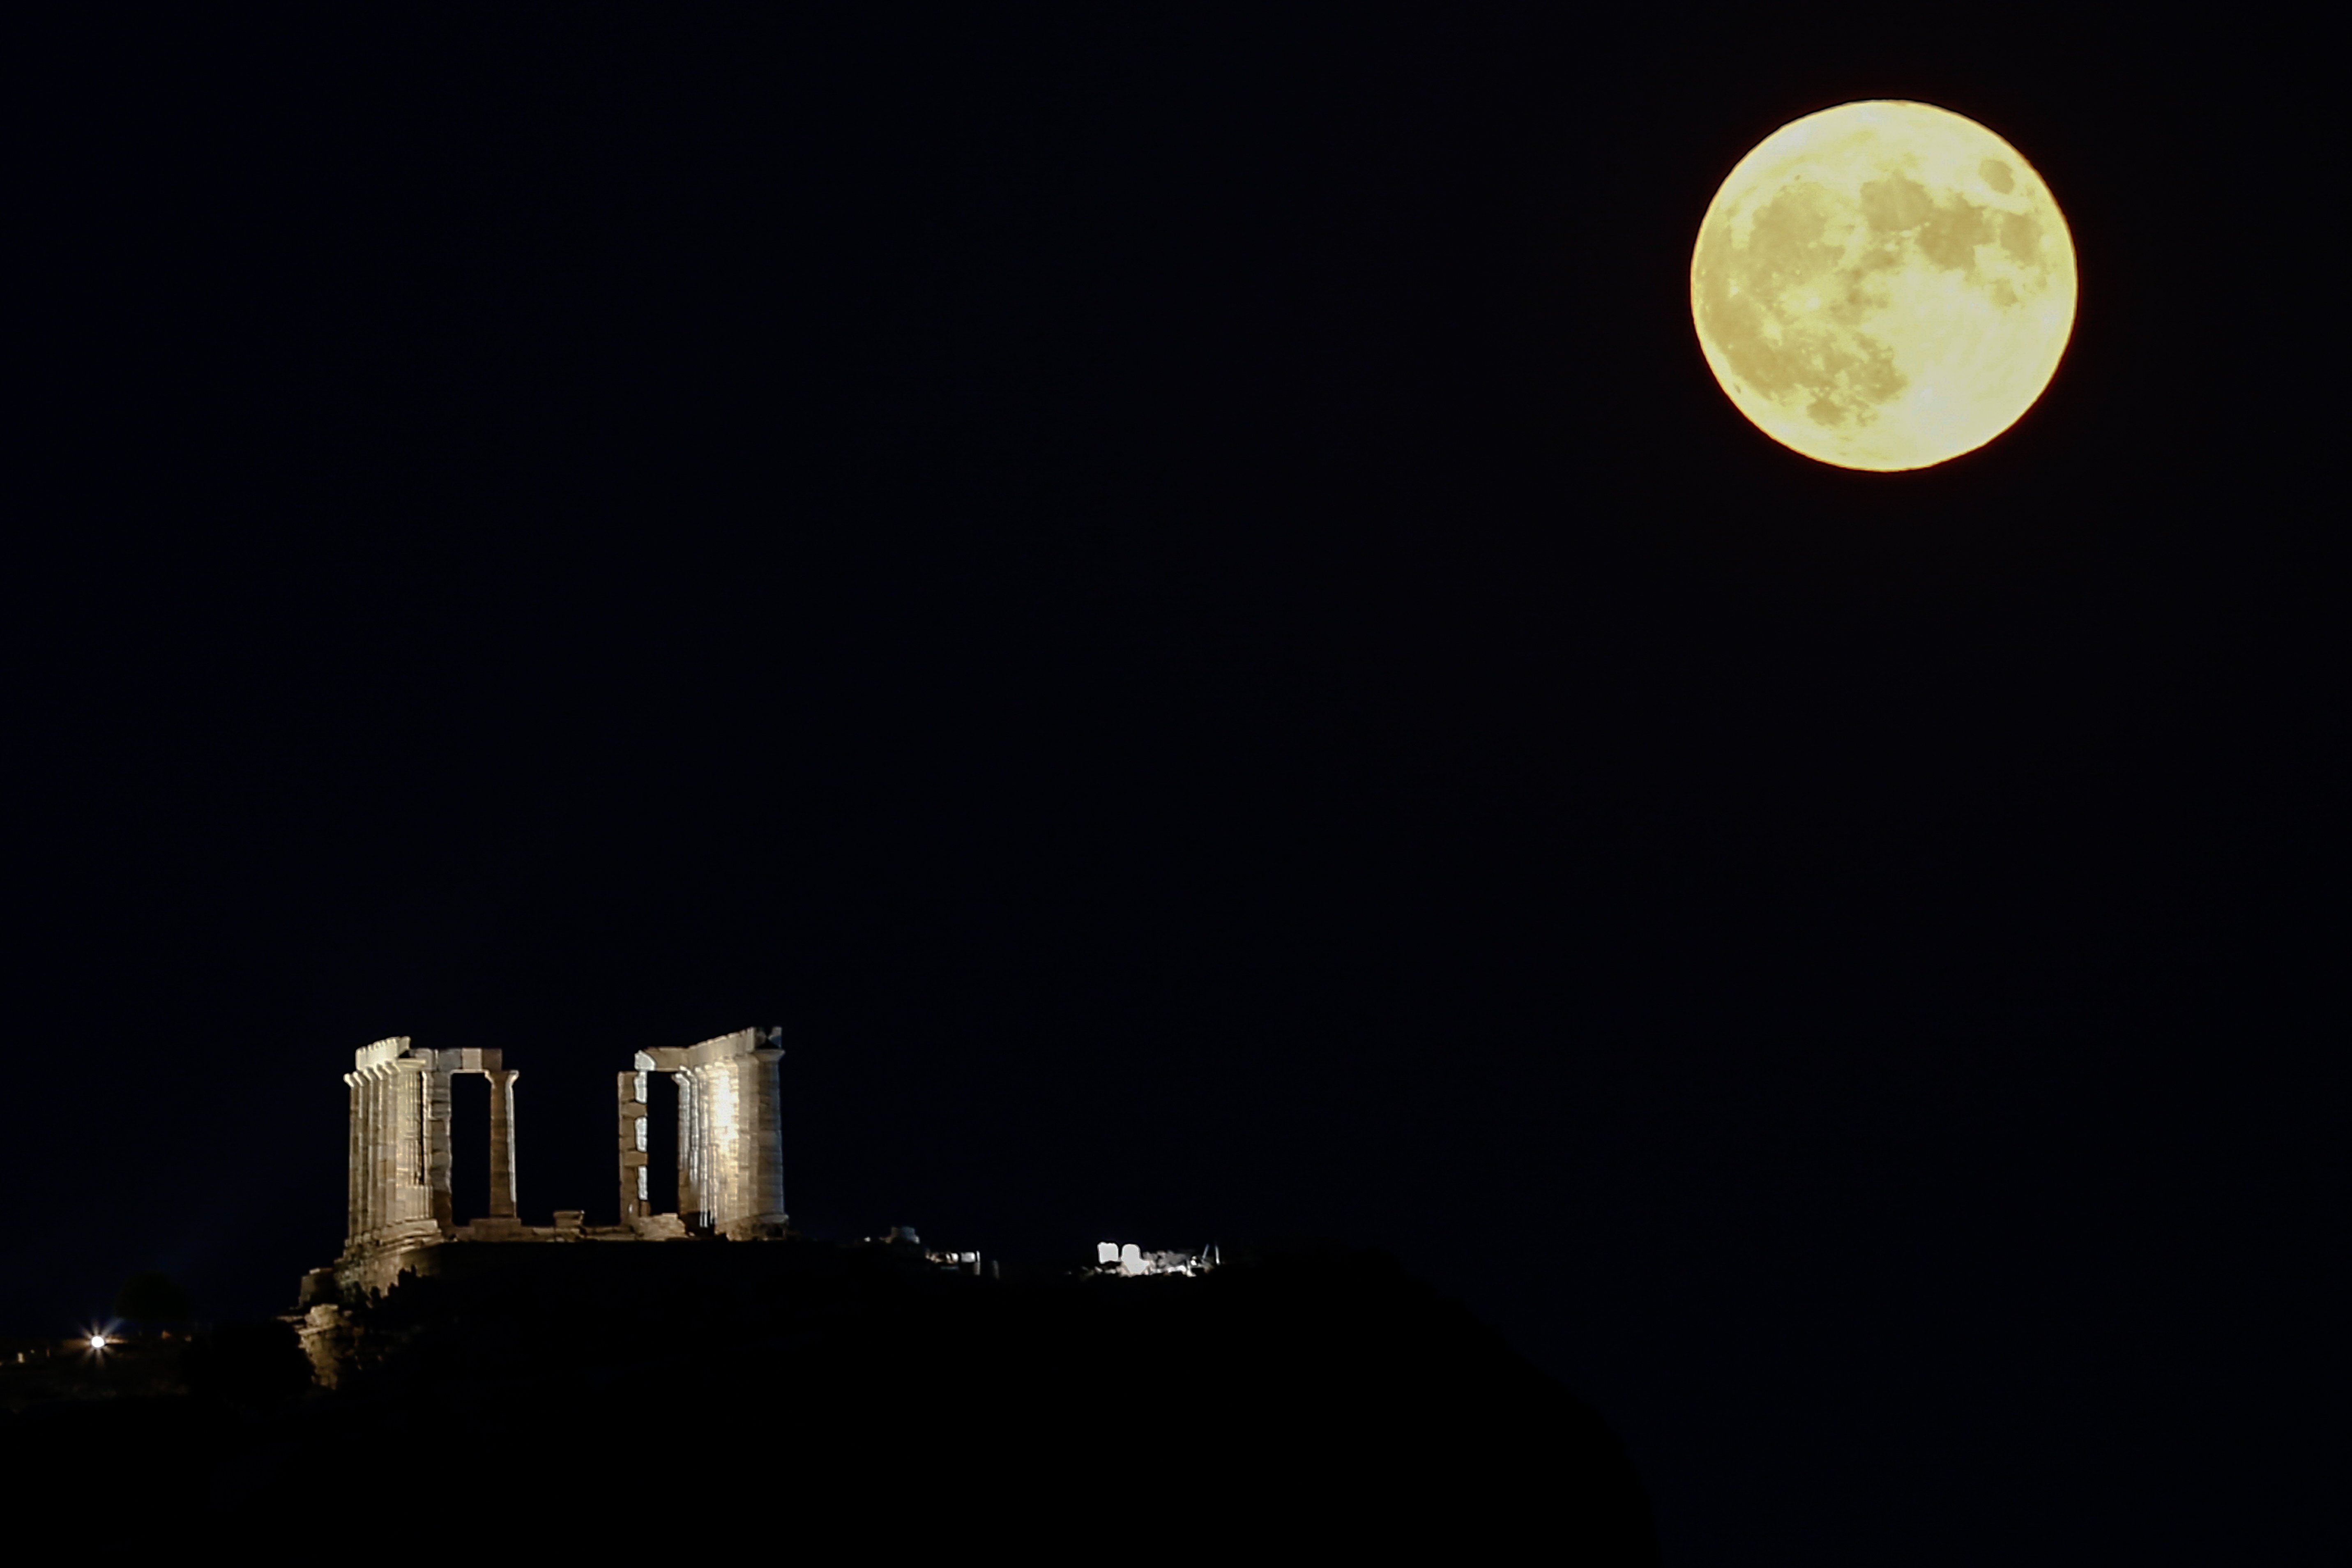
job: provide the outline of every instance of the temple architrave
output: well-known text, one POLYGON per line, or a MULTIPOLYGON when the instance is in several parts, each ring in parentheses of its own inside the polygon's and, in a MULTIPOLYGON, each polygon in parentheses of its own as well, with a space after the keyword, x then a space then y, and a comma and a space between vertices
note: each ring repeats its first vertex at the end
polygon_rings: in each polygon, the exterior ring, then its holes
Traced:
POLYGON ((330 1269, 315 1270, 303 1294, 314 1315, 328 1309, 325 1295, 390 1289, 403 1272, 434 1272, 433 1250, 453 1245, 668 1241, 714 1235, 738 1241, 782 1237, 788 1232, 782 1171, 780 1029, 745 1029, 688 1047, 637 1051, 630 1069, 618 1074, 618 1224, 587 1226, 581 1210, 556 1210, 551 1226, 524 1226, 517 1215, 516 1080, 499 1049, 420 1050, 403 1036, 360 1047, 350 1074, 347 1236, 342 1254, 330 1269), (461 1226, 455 1223, 452 1193, 451 1083, 460 1073, 481 1073, 490 1080, 489 1213, 461 1226), (667 1072, 678 1086, 678 1211, 653 1213, 648 1167, 648 1075, 667 1072))

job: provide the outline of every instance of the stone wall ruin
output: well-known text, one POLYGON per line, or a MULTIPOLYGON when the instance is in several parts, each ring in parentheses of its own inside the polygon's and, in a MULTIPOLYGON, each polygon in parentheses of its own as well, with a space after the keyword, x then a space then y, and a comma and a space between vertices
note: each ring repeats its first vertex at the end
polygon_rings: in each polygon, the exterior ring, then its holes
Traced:
POLYGON ((678 1087, 677 1220, 683 1227, 743 1239, 780 1231, 786 1224, 782 1189, 780 1100, 781 1030, 745 1029, 688 1047, 662 1047, 635 1053, 633 1069, 618 1074, 620 1170, 619 1209, 623 1225, 655 1222, 665 1216, 650 1215, 648 1074, 669 1072, 678 1087))

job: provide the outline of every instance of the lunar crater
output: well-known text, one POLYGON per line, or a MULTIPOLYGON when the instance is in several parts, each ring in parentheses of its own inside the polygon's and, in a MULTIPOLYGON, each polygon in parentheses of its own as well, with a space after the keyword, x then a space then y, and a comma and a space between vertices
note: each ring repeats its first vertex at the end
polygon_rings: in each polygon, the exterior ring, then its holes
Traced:
POLYGON ((1786 126, 1743 159, 1712 203, 1692 257, 1693 315, 1704 349, 1727 395, 1766 433, 1822 461, 1884 469, 1926 466, 1990 440, 2030 406, 2053 371, 2072 321, 2074 285, 2071 243, 2054 202, 2024 160, 1983 127, 1928 105, 1884 102, 1843 106, 1786 126))

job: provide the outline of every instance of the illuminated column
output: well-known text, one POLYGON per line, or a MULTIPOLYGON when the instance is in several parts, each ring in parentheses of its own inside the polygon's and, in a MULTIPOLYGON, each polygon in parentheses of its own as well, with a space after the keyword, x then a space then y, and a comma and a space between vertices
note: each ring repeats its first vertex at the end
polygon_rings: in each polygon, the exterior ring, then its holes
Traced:
POLYGON ((727 1130, 723 1090, 725 1069, 706 1066, 697 1070, 698 1141, 700 1144, 698 1165, 703 1211, 708 1224, 716 1225, 725 1196, 726 1179, 725 1152, 727 1130))
POLYGON ((737 1086, 739 1061, 727 1058, 707 1068, 710 1096, 711 1191, 707 1199, 713 1228, 723 1228, 737 1217, 740 1150, 737 1086))
POLYGON ((696 1102, 698 1208, 706 1226, 713 1223, 720 1198, 721 1175, 718 1154, 723 1130, 718 1117, 717 1076, 708 1065, 695 1070, 694 1082, 696 1102))
POLYGON ((384 1130, 385 1158, 384 1163, 387 1185, 385 1224, 394 1227, 408 1218, 410 1108, 408 1075, 403 1070, 407 1064, 395 1061, 386 1068, 384 1085, 386 1117, 384 1130))
POLYGON ((349 1253, 356 1244, 363 1226, 364 1179, 361 1157, 363 1114, 361 1079, 356 1072, 342 1075, 348 1089, 349 1122, 347 1136, 347 1214, 345 1252, 349 1253))
POLYGON ((718 1225, 720 1205, 727 1198, 727 1121, 724 1117, 724 1098, 719 1089, 728 1073, 724 1068, 695 1068, 694 1072, 694 1140, 702 1145, 694 1163, 694 1173, 703 1194, 703 1225, 718 1225))
POLYGON ((755 1162, 757 1143, 756 1109, 757 1105, 756 1073, 760 1063, 747 1053, 728 1058, 724 1079, 727 1184, 725 1222, 737 1227, 757 1214, 755 1162))
POLYGON ((513 1087, 518 1069, 486 1069, 490 1084, 490 1168, 489 1218, 512 1220, 516 1214, 516 1166, 513 1130, 513 1087))
POLYGON ((352 1238, 354 1246, 362 1244, 373 1223, 373 1093, 369 1073, 363 1068, 352 1074, 358 1102, 357 1122, 353 1134, 353 1174, 359 1221, 352 1238))
POLYGON ((706 1066, 697 1070, 698 1098, 701 1104, 698 1115, 698 1136, 701 1146, 698 1163, 702 1203, 706 1224, 716 1226, 726 1201, 727 1173, 726 1155, 728 1125, 726 1116, 725 1068, 706 1066))
POLYGON ((781 1226, 786 1224, 782 1151, 780 1062, 784 1053, 781 1047, 758 1048, 747 1061, 746 1079, 752 1095, 746 1120, 751 1146, 751 1179, 748 1207, 761 1225, 781 1226))
POLYGON ((376 1220, 375 1229, 380 1239, 399 1219, 397 1170, 398 1122, 398 1098, 394 1068, 381 1065, 373 1071, 377 1105, 375 1126, 376 1220))
POLYGON ((393 1068, 383 1065, 375 1070, 377 1102, 376 1136, 377 1212, 376 1229, 380 1237, 400 1219, 397 1171, 399 1122, 398 1086, 393 1068))
POLYGON ((387 1183, 384 1173, 384 1144, 383 1127, 386 1100, 383 1068, 379 1066, 365 1069, 367 1102, 368 1238, 372 1243, 386 1220, 387 1183))
POLYGON ((430 1197, 430 1216, 445 1237, 455 1231, 453 1189, 452 1104, 453 1073, 446 1052, 427 1055, 428 1071, 426 1079, 426 1173, 430 1197))
POLYGON ((729 1066, 722 1061, 698 1069, 697 1077, 703 1104, 699 1117, 702 1148, 703 1205, 708 1222, 714 1229, 731 1215, 732 1148, 729 1066))
POLYGON ((395 1110, 393 1167, 396 1198, 394 1218, 404 1226, 431 1216, 430 1193, 427 1184, 427 1064, 413 1057, 393 1063, 395 1110))
POLYGON ((759 1088, 763 1066, 754 1054, 738 1058, 734 1078, 736 1100, 735 1130, 736 1153, 735 1216, 740 1221, 754 1221, 766 1207, 760 1196, 759 1173, 760 1129, 759 1110, 763 1100, 759 1088))
POLYGON ((724 1200, 723 1126, 719 1081, 725 1070, 722 1064, 707 1064, 694 1068, 694 1088, 696 1102, 698 1206, 706 1226, 717 1226, 724 1200))
POLYGON ((619 1217, 624 1225, 648 1213, 649 1206, 647 1074, 644 1071, 624 1071, 617 1075, 619 1180, 619 1217))
POLYGON ((697 1070, 687 1068, 673 1074, 678 1091, 678 1214, 682 1222, 692 1227, 707 1212, 701 1170, 700 1086, 697 1070))
POLYGON ((367 1122, 368 1216, 367 1238, 372 1244, 388 1218, 385 1128, 387 1097, 385 1093, 384 1072, 381 1066, 373 1066, 364 1070, 368 1110, 367 1122))
POLYGON ((433 1052, 412 1052, 404 1037, 378 1041, 354 1053, 353 1070, 347 1075, 347 1258, 384 1247, 436 1239, 436 1186, 446 1186, 446 1162, 436 1159, 436 1143, 446 1143, 438 1134, 436 1076, 441 1073, 441 1058, 433 1052))
POLYGON ((433 1195, 425 1188, 425 1063, 406 1055, 383 1067, 383 1211, 380 1227, 400 1227, 403 1233, 433 1213, 433 1195))

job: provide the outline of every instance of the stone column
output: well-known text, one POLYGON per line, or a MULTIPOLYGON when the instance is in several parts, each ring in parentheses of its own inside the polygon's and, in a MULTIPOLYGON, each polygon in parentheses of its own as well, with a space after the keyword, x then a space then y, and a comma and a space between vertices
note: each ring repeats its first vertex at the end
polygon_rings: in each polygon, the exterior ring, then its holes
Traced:
POLYGON ((647 1073, 641 1071, 624 1071, 617 1075, 619 1181, 619 1217, 624 1226, 649 1211, 647 1073))
POLYGON ((399 1105, 395 1070, 389 1066, 376 1069, 377 1115, 376 1119, 377 1232, 380 1238, 400 1219, 398 1169, 399 1105))
POLYGON ((715 1229, 721 1224, 728 1206, 730 1135, 727 1089, 728 1068, 724 1061, 698 1068, 698 1130, 701 1155, 699 1163, 700 1205, 708 1225, 715 1229))
POLYGON ((453 1072, 445 1052, 428 1058, 426 1165, 432 1218, 445 1238, 455 1232, 454 1217, 452 1122, 453 1072))
POLYGON ((386 1184, 385 1226, 395 1226, 407 1218, 409 1176, 407 1156, 409 1110, 407 1090, 410 1087, 404 1063, 396 1061, 386 1068, 384 1085, 384 1166, 386 1184))
POLYGON ((786 1222, 782 1150, 780 1062, 784 1053, 779 1047, 756 1049, 747 1073, 752 1093, 747 1129, 751 1141, 752 1182, 748 1206, 760 1225, 782 1226, 786 1222))
POLYGON ((706 1225, 714 1225, 720 1204, 723 1169, 720 1158, 724 1128, 719 1117, 719 1079, 722 1070, 707 1065, 697 1069, 695 1079, 698 1147, 697 1173, 699 1210, 706 1225))
POLYGON ((737 1142, 734 1090, 737 1063, 731 1059, 723 1059, 702 1069, 708 1082, 709 1101, 705 1127, 705 1141, 709 1148, 709 1179, 705 1200, 712 1229, 722 1229, 735 1215, 737 1142))
POLYGON ((431 1217, 430 1194, 427 1188, 426 1127, 426 1064, 415 1058, 403 1058, 393 1064, 394 1118, 393 1175, 394 1190, 394 1219, 404 1226, 415 1220, 431 1217))
POLYGON ((681 1221, 691 1228, 708 1217, 702 1173, 701 1088, 698 1070, 686 1068, 673 1074, 678 1091, 678 1214, 681 1221))
POLYGON ((361 1081, 356 1073, 348 1073, 342 1076, 347 1087, 349 1123, 347 1134, 347 1215, 345 1254, 352 1249, 363 1226, 364 1180, 361 1158, 362 1121, 363 1117, 361 1081))
POLYGON ((489 1218, 512 1220, 516 1214, 516 1166, 513 1130, 513 1084, 520 1071, 501 1068, 485 1071, 490 1082, 490 1168, 489 1218))
POLYGON ((383 1100, 381 1067, 372 1067, 362 1070, 362 1090, 364 1105, 364 1154, 366 1173, 365 1223, 362 1238, 372 1244, 384 1219, 383 1142, 382 1133, 383 1100))
POLYGON ((350 1074, 354 1102, 354 1121, 352 1137, 352 1171, 353 1192, 354 1224, 350 1241, 354 1248, 361 1243, 371 1222, 369 1205, 372 1177, 369 1163, 371 1100, 366 1073, 362 1070, 350 1074))
POLYGON ((368 1098, 369 1238, 372 1243, 389 1221, 389 1184, 385 1171, 386 1156, 385 1121, 388 1102, 384 1069, 380 1066, 369 1068, 366 1075, 368 1098))
POLYGON ((725 1081, 727 1142, 727 1187, 726 1221, 730 1224, 738 1224, 756 1212, 752 1167, 756 1141, 754 1076, 759 1063, 749 1056, 730 1058, 725 1081))
POLYGON ((388 1066, 376 1068, 375 1080, 377 1103, 375 1166, 377 1182, 376 1228, 380 1238, 399 1219, 397 1170, 398 1104, 394 1070, 388 1066))
POLYGON ((705 1149, 705 1208, 715 1229, 731 1211, 733 1124, 730 1088, 731 1071, 726 1063, 703 1069, 704 1092, 703 1139, 705 1149))

